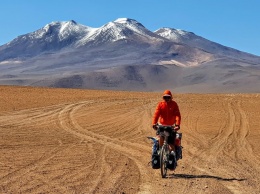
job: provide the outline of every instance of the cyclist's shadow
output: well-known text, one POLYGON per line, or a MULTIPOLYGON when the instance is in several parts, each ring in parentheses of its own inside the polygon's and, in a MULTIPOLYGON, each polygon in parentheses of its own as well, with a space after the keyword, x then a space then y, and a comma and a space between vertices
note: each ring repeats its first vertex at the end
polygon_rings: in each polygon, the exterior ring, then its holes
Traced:
POLYGON ((245 181, 246 179, 230 178, 225 178, 217 176, 207 175, 198 175, 182 174, 170 174, 169 173, 168 178, 179 179, 198 179, 207 178, 219 180, 224 181, 245 181))

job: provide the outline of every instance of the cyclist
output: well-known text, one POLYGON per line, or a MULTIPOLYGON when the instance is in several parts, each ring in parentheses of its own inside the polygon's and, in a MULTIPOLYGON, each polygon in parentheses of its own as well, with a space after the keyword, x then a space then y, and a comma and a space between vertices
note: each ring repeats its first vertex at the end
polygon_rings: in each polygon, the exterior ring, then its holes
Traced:
MULTIPOLYGON (((173 126, 174 124, 174 130, 177 131, 180 129, 181 115, 179 109, 178 104, 173 100, 171 91, 169 90, 165 90, 162 97, 163 97, 163 101, 159 102, 154 113, 153 120, 152 119, 153 130, 157 130, 156 126, 159 124, 160 125, 168 125, 173 126)), ((172 133, 174 134, 168 138, 169 145, 170 149, 170 151, 175 150, 175 143, 176 133, 172 133)), ((160 149, 163 145, 164 139, 164 137, 159 136, 159 145, 160 149)))

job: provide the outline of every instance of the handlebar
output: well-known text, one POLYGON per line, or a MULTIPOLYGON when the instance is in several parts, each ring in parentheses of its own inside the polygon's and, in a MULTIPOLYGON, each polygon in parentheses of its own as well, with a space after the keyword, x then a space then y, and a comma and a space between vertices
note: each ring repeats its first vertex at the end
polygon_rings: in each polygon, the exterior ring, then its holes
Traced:
POLYGON ((160 125, 156 125, 157 130, 157 134, 161 136, 168 136, 172 133, 177 131, 173 128, 176 126, 170 126, 160 125))
POLYGON ((167 130, 167 127, 169 131, 170 129, 175 132, 180 129, 179 127, 177 130, 175 129, 176 125, 175 124, 173 125, 162 125, 156 124, 155 126, 158 132, 158 130, 167 130))

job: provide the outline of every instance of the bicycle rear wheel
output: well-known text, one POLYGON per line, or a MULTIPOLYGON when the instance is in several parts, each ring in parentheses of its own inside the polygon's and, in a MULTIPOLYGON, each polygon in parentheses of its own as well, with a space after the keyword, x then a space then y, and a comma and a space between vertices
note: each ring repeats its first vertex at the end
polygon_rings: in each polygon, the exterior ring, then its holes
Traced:
POLYGON ((160 164, 161 174, 162 178, 165 178, 167 175, 167 163, 168 159, 167 155, 168 149, 167 150, 166 146, 163 146, 160 153, 160 164))

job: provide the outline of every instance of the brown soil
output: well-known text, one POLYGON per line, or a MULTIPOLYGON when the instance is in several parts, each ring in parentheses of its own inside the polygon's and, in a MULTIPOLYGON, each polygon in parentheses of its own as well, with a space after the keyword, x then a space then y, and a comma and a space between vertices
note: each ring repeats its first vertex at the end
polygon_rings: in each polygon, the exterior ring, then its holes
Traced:
POLYGON ((169 174, 168 178, 162 179, 159 170, 153 170, 149 164, 152 144, 146 137, 153 136, 154 132, 151 128, 151 120, 156 104, 161 98, 159 93, 124 92, 112 91, 80 90, 0 86, 0 193, 168 193, 190 194, 207 193, 239 193, 260 194, 260 94, 176 94, 175 99, 179 104, 182 115, 181 131, 183 135, 183 159, 179 161, 177 169, 169 174))

